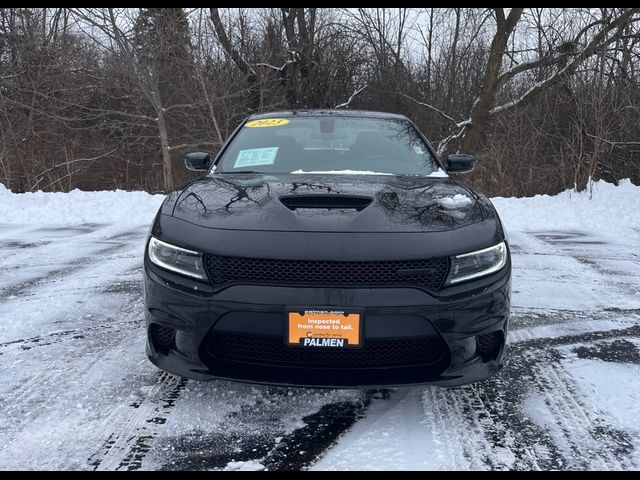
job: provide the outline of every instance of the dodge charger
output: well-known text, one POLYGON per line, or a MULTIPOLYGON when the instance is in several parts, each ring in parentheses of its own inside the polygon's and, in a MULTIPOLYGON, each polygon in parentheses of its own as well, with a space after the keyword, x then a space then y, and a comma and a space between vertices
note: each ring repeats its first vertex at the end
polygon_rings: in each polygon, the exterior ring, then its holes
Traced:
POLYGON ((490 199, 459 180, 457 175, 474 170, 474 157, 456 153, 441 159, 416 125, 404 115, 354 110, 295 110, 255 114, 241 123, 214 157, 205 151, 186 154, 185 167, 202 173, 196 180, 167 195, 151 226, 144 254, 144 294, 148 357, 157 367, 180 376, 201 380, 222 379, 278 385, 347 388, 425 384, 454 386, 483 380, 500 371, 508 326, 511 291, 511 258, 506 232, 490 199))

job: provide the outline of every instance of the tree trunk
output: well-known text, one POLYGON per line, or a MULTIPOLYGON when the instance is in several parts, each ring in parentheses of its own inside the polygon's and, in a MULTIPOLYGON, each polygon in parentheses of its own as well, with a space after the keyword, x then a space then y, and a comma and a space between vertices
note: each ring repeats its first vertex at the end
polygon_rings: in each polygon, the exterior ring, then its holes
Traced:
POLYGON ((172 168, 170 150, 166 120, 161 106, 158 110, 158 121, 159 137, 161 146, 163 177, 163 181, 165 193, 170 192, 174 187, 172 168))
POLYGON ((444 111, 451 111, 451 105, 456 81, 455 77, 457 58, 457 48, 459 39, 461 18, 461 8, 455 8, 456 19, 451 50, 446 62, 446 71, 448 76, 447 85, 446 101, 444 111))
POLYGON ((210 8, 210 19, 217 37, 224 50, 230 57, 239 70, 244 74, 248 84, 250 105, 251 109, 260 109, 260 93, 258 90, 258 76, 251 66, 242 56, 239 50, 234 47, 226 31, 219 14, 218 8, 210 8))
POLYGON ((427 101, 431 101, 431 89, 432 91, 431 82, 432 54, 432 45, 434 25, 434 8, 431 8, 429 18, 428 43, 428 51, 426 77, 426 82, 428 94, 427 101))
POLYGON ((502 9, 496 9, 496 33, 492 41, 488 60, 479 97, 473 105, 470 116, 471 123, 467 126, 461 146, 461 151, 470 154, 476 152, 486 126, 490 111, 494 103, 498 88, 498 80, 504 54, 506 50, 508 40, 522 13, 523 8, 513 8, 505 20, 502 9))

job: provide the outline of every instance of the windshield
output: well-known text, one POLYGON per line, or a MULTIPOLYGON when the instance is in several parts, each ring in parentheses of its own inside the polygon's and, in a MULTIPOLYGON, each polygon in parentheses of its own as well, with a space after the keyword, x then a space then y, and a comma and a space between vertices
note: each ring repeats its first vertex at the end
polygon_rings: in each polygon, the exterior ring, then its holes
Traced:
POLYGON ((314 117, 301 117, 273 118, 249 121, 242 127, 217 164, 216 173, 254 172, 267 173, 354 173, 445 176, 428 147, 410 122, 396 119, 318 116, 314 117))

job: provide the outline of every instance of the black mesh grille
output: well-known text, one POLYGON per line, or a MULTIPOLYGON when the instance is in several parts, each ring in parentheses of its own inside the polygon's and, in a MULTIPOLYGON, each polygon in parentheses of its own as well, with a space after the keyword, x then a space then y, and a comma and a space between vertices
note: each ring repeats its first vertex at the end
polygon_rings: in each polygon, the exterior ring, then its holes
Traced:
POLYGON ((440 287, 446 276, 448 268, 448 258, 436 258, 421 260, 395 261, 312 261, 267 259, 206 255, 206 266, 209 276, 215 285, 222 285, 228 283, 268 283, 296 285, 302 284, 313 285, 358 285, 363 286, 416 285, 435 290, 440 287))
POLYGON ((491 332, 493 333, 478 335, 477 337, 478 349, 482 354, 493 352, 499 348, 501 337, 501 332, 491 332))
POLYGON ((361 210, 365 208, 372 202, 372 198, 364 197, 337 195, 314 195, 308 196, 298 195, 280 197, 281 202, 290 209, 294 210, 297 208, 321 208, 352 209, 361 210))
POLYGON ((175 330, 169 327, 153 324, 151 327, 151 334, 155 343, 159 347, 170 347, 173 343, 175 335, 175 330))
POLYGON ((368 367, 432 365, 442 359, 444 352, 441 340, 435 337, 414 338, 405 340, 396 339, 390 340, 366 340, 364 347, 347 349, 290 347, 286 345, 281 337, 256 337, 221 334, 215 334, 205 340, 209 356, 222 360, 265 365, 275 365, 341 368, 368 367))

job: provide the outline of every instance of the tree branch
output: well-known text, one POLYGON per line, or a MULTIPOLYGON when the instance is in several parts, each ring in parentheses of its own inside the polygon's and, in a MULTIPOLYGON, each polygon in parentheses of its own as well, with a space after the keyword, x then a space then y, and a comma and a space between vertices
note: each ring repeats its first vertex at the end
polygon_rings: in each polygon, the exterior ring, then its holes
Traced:
POLYGON ((455 131, 447 137, 441 140, 438 144, 437 150, 436 152, 439 156, 443 155, 449 143, 454 140, 463 136, 465 132, 466 126, 472 124, 470 119, 463 124, 459 130, 455 131))
POLYGON ((426 107, 434 111, 440 115, 447 120, 453 123, 457 128, 461 128, 465 124, 469 121, 468 120, 462 121, 464 122, 459 122, 454 119, 445 113, 441 110, 429 104, 419 101, 411 96, 407 95, 402 92, 397 92, 402 96, 414 102, 419 105, 426 107))
POLYGON ((609 23, 604 25, 602 29, 592 38, 582 51, 578 54, 563 68, 544 80, 534 85, 519 98, 503 105, 492 108, 488 114, 493 115, 513 108, 516 106, 528 101, 546 89, 558 83, 564 78, 574 73, 583 62, 601 48, 617 40, 622 33, 624 28, 631 22, 633 15, 640 12, 640 8, 631 8, 609 23), (611 38, 607 38, 610 32, 616 29, 618 30, 611 38))
POLYGON ((164 112, 168 112, 175 109, 196 109, 206 105, 206 104, 205 100, 201 102, 185 104, 173 104, 164 108, 164 112))
POLYGON ((206 145, 215 147, 216 146, 221 145, 221 143, 219 142, 200 142, 196 143, 191 143, 189 144, 185 143, 178 145, 168 147, 171 151, 180 149, 198 147, 206 145))
POLYGON ((212 23, 217 36, 224 50, 231 58, 236 65, 248 78, 251 83, 258 79, 256 73, 252 68, 250 64, 246 62, 238 50, 234 48, 229 38, 219 15, 218 8, 210 8, 210 15, 209 17, 212 23))
POLYGON ((31 190, 35 189, 46 174, 60 167, 69 165, 81 162, 94 161, 112 154, 121 147, 116 147, 110 151, 95 157, 85 158, 81 158, 67 161, 56 165, 43 171, 33 177, 38 180, 36 182, 31 188, 31 190))
POLYGON ((568 57, 567 53, 555 56, 545 56, 533 61, 520 63, 502 74, 497 81, 498 89, 507 82, 519 74, 532 69, 541 67, 550 66, 559 63, 568 57))
POLYGON ((339 104, 334 107, 334 109, 340 109, 338 108, 348 107, 351 102, 357 95, 368 87, 368 84, 367 84, 353 92, 351 96, 349 98, 347 102, 339 104))

